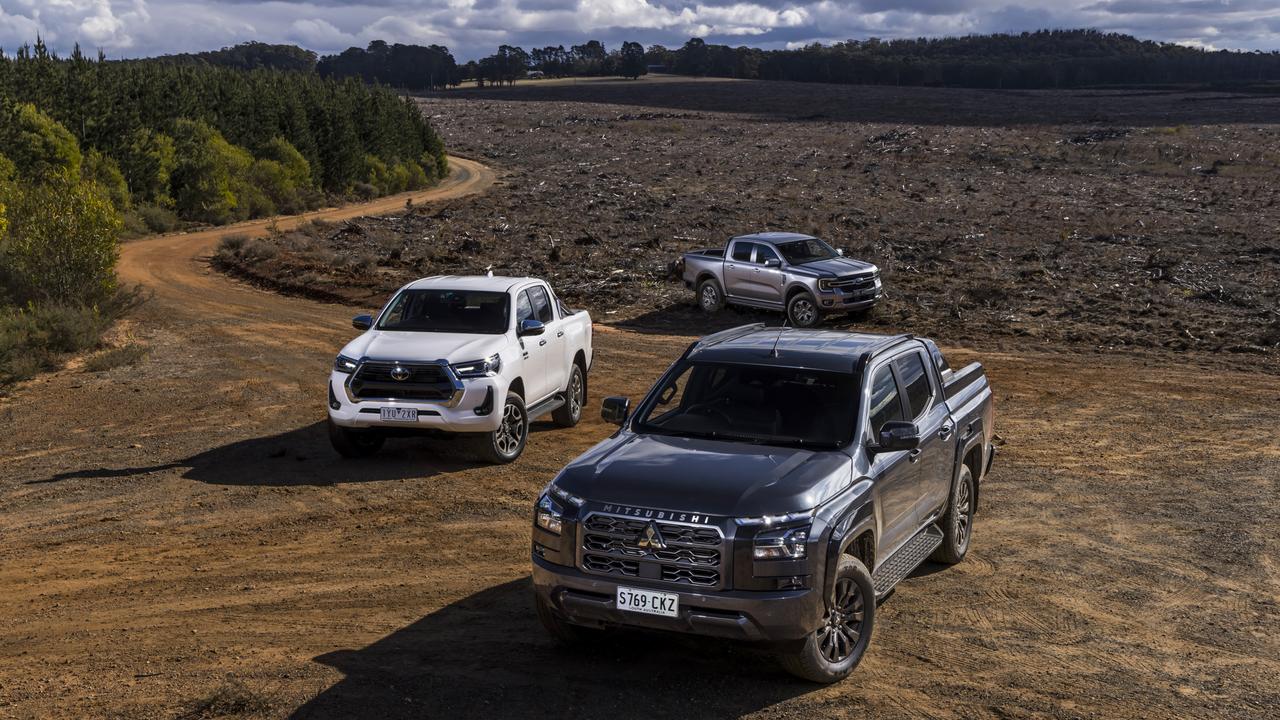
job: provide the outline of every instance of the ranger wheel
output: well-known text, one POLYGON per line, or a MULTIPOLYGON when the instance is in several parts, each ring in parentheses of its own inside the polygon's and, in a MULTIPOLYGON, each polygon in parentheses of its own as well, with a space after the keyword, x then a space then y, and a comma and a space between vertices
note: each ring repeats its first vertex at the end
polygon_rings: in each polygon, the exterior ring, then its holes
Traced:
POLYGON ((783 654, 779 658, 784 668, 793 675, 812 682, 828 684, 840 681, 847 677, 859 663, 871 640, 876 606, 874 587, 870 573, 860 560, 848 555, 842 555, 837 566, 832 595, 828 600, 828 609, 822 625, 803 640, 799 648, 783 654))
POLYGON ((709 278, 699 284, 697 290, 697 301, 700 308, 703 312, 710 313, 716 312, 723 308, 724 302, 724 297, 723 292, 719 284, 716 280, 709 278))
POLYGON ((798 292, 787 301, 786 312, 789 321, 794 327, 803 328, 814 327, 822 318, 815 298, 809 292, 798 292))
POLYGON ((571 646, 578 645, 597 639, 603 634, 602 630, 574 625, 561 618, 540 595, 535 595, 536 613, 545 630, 556 640, 562 644, 571 646))
POLYGON ((962 465, 949 499, 947 510, 938 523, 943 533, 943 542, 929 558, 933 561, 946 564, 955 564, 963 560, 967 552, 972 534, 974 514, 976 507, 974 478, 968 465, 962 465))
POLYGON ((572 427, 578 424, 581 418, 583 408, 586 402, 586 377, 580 366, 575 362, 571 367, 571 371, 568 383, 565 390, 565 403, 552 413, 553 421, 560 427, 572 427))
POLYGON ((494 464, 505 464, 516 460, 523 452, 528 436, 529 421, 522 397, 517 393, 509 392, 503 405, 501 425, 495 430, 484 434, 479 440, 479 451, 484 459, 494 464))
POLYGON ((385 442, 385 437, 375 431, 347 428, 336 424, 330 417, 328 423, 328 435, 334 449, 344 458, 360 458, 369 456, 377 452, 385 442))

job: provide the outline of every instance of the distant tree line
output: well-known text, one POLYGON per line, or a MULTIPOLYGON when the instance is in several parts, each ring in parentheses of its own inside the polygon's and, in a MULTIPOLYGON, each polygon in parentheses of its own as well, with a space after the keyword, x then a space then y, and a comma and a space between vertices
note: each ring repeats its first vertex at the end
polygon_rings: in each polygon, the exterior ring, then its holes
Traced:
POLYGON ((1280 80, 1280 52, 1208 51, 1174 44, 1140 40, 1127 35, 1086 30, 1044 31, 933 39, 855 40, 829 45, 814 44, 791 50, 771 50, 708 44, 696 37, 674 51, 657 45, 646 50, 646 64, 664 66, 668 72, 686 75, 854 84, 973 87, 980 88, 1065 88, 1112 84, 1170 84, 1247 83, 1280 80))
POLYGON ((207 64, 243 70, 267 69, 302 72, 310 72, 315 70, 317 65, 317 56, 315 52, 291 45, 273 44, 250 41, 220 50, 163 56, 155 59, 180 64, 207 64))
POLYGON ((633 42, 624 42, 618 50, 610 51, 600 41, 592 40, 580 45, 573 45, 566 49, 563 45, 542 47, 527 51, 517 46, 502 45, 495 54, 476 61, 471 61, 462 66, 460 79, 473 80, 478 84, 509 85, 535 72, 547 77, 612 76, 636 78, 648 73, 643 45, 633 42))
POLYGON ((316 65, 316 69, 322 77, 346 78, 357 77, 368 83, 378 83, 409 90, 434 90, 460 84, 461 76, 456 60, 446 47, 435 45, 428 46, 392 44, 377 39, 363 49, 353 47, 337 55, 325 56, 316 65))

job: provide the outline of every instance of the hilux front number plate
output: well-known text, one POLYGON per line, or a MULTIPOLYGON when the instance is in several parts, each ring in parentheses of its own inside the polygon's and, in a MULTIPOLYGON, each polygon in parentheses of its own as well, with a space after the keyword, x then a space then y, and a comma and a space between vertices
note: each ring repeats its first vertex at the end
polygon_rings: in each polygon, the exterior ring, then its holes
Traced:
POLYGON ((623 587, 616 587, 616 607, 620 610, 667 617, 678 617, 679 595, 672 593, 665 593, 642 589, 623 587))
POLYGON ((418 421, 418 413, 417 409, 409 408, 384 407, 380 409, 380 416, 382 420, 387 421, 414 422, 418 421))

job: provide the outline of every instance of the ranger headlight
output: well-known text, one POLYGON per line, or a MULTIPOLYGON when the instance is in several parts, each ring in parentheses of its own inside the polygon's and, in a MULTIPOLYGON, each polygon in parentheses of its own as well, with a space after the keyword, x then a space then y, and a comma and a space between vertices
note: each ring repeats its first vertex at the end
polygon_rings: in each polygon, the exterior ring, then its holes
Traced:
POLYGON ((817 283, 819 291, 829 292, 833 289, 831 284, 833 280, 832 278, 820 278, 817 283))

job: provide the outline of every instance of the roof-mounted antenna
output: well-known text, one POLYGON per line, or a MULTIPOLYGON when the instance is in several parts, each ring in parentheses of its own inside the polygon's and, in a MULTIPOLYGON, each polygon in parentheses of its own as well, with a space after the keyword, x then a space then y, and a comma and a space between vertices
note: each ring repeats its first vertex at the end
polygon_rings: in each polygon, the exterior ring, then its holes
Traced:
POLYGON ((783 324, 779 328, 779 332, 776 337, 769 356, 775 358, 781 357, 778 350, 778 345, 782 336, 782 334, 787 328, 787 322, 789 318, 784 314, 783 324))

